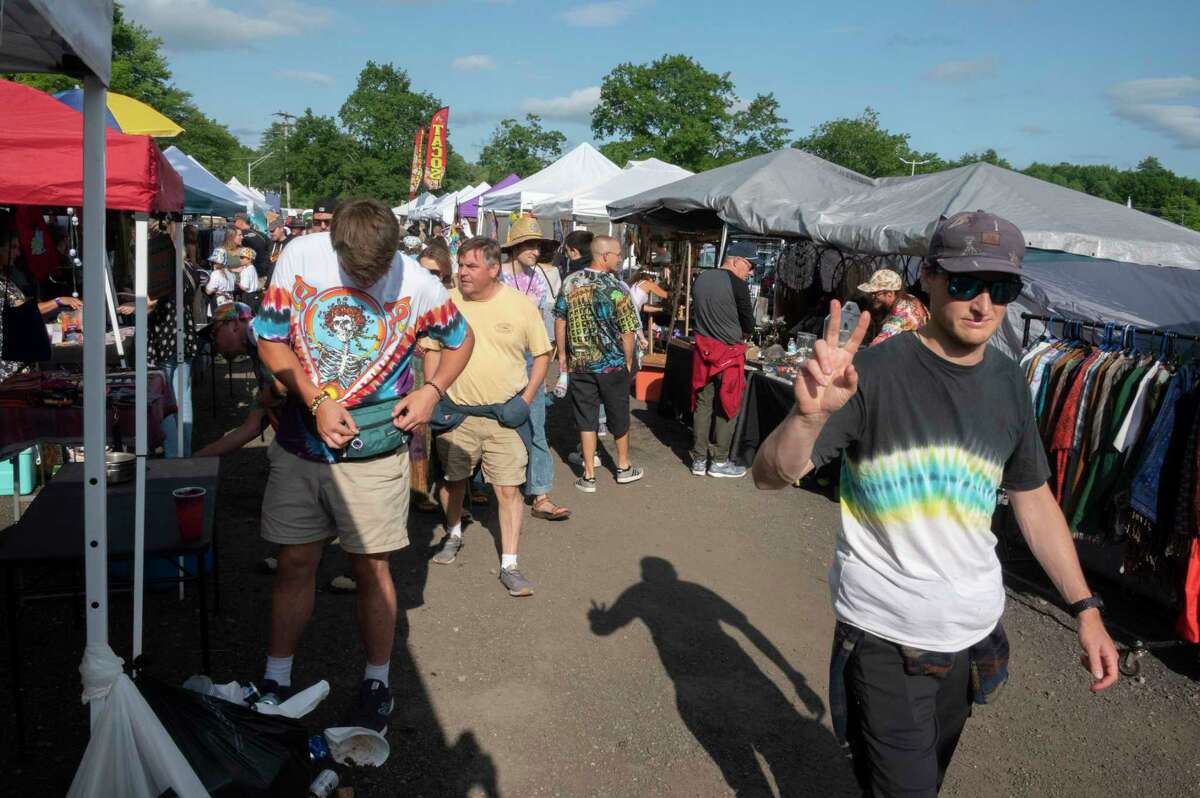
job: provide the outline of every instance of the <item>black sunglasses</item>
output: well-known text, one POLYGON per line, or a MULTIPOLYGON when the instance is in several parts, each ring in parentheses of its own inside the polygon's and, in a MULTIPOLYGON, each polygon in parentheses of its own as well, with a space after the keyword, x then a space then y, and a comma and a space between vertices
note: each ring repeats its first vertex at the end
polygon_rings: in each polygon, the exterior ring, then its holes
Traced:
POLYGON ((947 288, 948 295, 954 300, 971 301, 986 289, 993 304, 1006 305, 1016 300, 1024 288, 1023 280, 1015 276, 1004 277, 996 280, 985 280, 974 275, 957 274, 938 268, 939 272, 945 273, 948 277, 947 288))
POLYGON ((330 226, 331 219, 312 219, 312 226, 315 227, 319 226, 322 227, 326 227, 330 226))

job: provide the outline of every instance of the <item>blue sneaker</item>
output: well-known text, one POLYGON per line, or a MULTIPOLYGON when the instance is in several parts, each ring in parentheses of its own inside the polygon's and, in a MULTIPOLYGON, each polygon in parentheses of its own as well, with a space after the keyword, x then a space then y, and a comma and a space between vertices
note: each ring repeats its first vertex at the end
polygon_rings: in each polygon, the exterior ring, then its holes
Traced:
POLYGON ((691 473, 698 476, 704 476, 707 472, 707 468, 708 462, 706 456, 701 458, 695 458, 692 460, 691 473))
POLYGON ((720 478, 739 478, 744 477, 747 472, 747 468, 732 461, 728 461, 718 463, 714 462, 707 470, 708 476, 720 478))

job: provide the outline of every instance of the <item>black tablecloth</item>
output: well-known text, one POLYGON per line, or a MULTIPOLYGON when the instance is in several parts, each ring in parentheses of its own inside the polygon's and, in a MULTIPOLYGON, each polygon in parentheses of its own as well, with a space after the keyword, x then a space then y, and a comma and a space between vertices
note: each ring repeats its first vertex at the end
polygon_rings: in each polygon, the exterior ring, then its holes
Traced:
POLYGON ((690 342, 672 339, 666 348, 666 358, 661 392, 658 404, 658 413, 669 418, 680 418, 690 425, 691 421, 691 383, 693 348, 690 342))
POLYGON ((792 386, 766 376, 761 372, 747 373, 747 386, 735 429, 733 452, 735 459, 744 464, 751 464, 761 443, 790 413, 795 400, 792 386))
MULTIPOLYGON (((145 539, 147 556, 203 551, 211 542, 218 480, 219 457, 183 459, 152 459, 147 461, 145 539), (172 490, 196 485, 206 489, 202 537, 188 543, 180 543, 172 490)), ((37 496, 17 523, 0 533, 0 561, 8 563, 79 559, 84 557, 84 467, 82 463, 65 465, 37 496)), ((109 487, 107 495, 108 559, 129 559, 133 557, 135 482, 131 481, 109 487)))

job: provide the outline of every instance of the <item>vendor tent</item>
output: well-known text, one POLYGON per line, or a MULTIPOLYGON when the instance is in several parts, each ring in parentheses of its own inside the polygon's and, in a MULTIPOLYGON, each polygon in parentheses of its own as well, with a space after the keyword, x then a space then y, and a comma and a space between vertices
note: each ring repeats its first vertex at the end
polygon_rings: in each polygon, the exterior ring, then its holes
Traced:
POLYGON ((111 68, 112 0, 74 0, 70 3, 59 0, 8 0, 2 7, 3 25, 3 39, 0 43, 0 72, 51 72, 77 74, 79 62, 105 86, 109 83, 111 68))
POLYGON ((408 217, 414 220, 427 220, 438 221, 448 224, 453 223, 456 216, 457 209, 460 204, 474 198, 487 191, 491 186, 484 182, 477 186, 468 186, 457 192, 447 194, 433 202, 427 204, 411 213, 408 217))
MULTIPOLYGON (((22 84, 0 80, 0 135, 0 203, 61 206, 79 206, 83 204, 83 116, 47 94, 22 84)), ((184 192, 182 180, 148 136, 133 136, 106 129, 105 140, 107 157, 106 204, 109 209, 140 211, 178 210, 182 206, 184 192)))
POLYGON ((796 235, 797 202, 806 199, 818 207, 824 202, 843 197, 875 185, 872 179, 799 150, 787 148, 720 167, 608 203, 608 211, 612 221, 634 222, 691 232, 720 230, 726 223, 746 232, 767 235, 796 235))
POLYGON ((458 206, 458 216, 461 218, 468 218, 473 219, 478 217, 479 213, 479 205, 483 197, 493 192, 498 192, 511 186, 519 182, 522 179, 515 173, 509 175, 477 196, 463 202, 458 206))
POLYGON ((588 143, 582 143, 553 163, 536 173, 500 190, 484 194, 479 206, 483 211, 495 213, 528 211, 537 203, 561 195, 582 190, 619 173, 619 168, 588 143))
POLYGON ((183 178, 184 192, 184 208, 187 213, 225 216, 228 217, 246 210, 246 200, 223 183, 197 161, 176 147, 171 145, 165 152, 166 157, 183 178))
POLYGON ((847 251, 924 255, 937 219, 960 211, 982 209, 1012 221, 1023 232, 1028 247, 1133 263, 1200 269, 1200 233, 1128 207, 986 163, 976 164, 915 177, 883 178, 857 192, 834 198, 798 195, 799 212, 788 230, 847 251))
POLYGON ((582 220, 608 220, 607 204, 618 200, 672 183, 691 176, 692 172, 654 158, 644 160, 631 161, 617 174, 581 191, 569 192, 535 204, 532 209, 535 216, 543 218, 572 218, 582 220))
POLYGON ((232 191, 245 199, 265 208, 269 206, 266 196, 258 190, 242 184, 235 175, 231 179, 224 184, 232 191))

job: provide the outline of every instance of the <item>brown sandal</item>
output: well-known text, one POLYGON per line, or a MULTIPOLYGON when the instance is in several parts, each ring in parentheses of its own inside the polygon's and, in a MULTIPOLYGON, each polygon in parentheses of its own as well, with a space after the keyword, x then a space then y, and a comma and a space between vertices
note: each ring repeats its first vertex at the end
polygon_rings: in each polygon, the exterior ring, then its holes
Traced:
POLYGON ((533 503, 532 508, 532 517, 552 521, 560 521, 568 519, 572 512, 567 508, 558 506, 551 500, 547 497, 544 497, 533 503))

